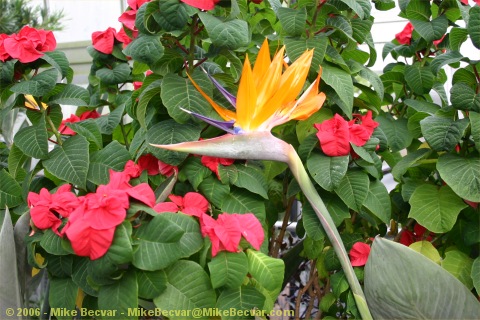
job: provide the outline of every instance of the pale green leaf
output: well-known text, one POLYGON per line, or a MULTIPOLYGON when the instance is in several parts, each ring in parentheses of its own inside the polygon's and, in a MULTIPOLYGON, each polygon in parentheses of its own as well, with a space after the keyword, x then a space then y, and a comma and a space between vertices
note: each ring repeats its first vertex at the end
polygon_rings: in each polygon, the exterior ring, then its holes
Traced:
POLYGON ((450 186, 457 195, 464 199, 475 202, 480 202, 480 161, 478 161, 478 157, 469 158, 465 158, 458 155, 450 154, 444 154, 439 157, 437 165, 437 169, 439 172, 441 177, 449 187, 450 186))

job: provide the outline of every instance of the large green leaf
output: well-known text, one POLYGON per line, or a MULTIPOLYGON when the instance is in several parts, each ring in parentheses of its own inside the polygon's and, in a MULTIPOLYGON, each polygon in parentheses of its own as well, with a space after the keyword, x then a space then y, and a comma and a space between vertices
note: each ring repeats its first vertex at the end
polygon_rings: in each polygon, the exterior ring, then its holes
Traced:
POLYGON ((42 115, 37 123, 22 129, 14 136, 14 142, 17 147, 25 154, 31 157, 39 159, 44 159, 48 158, 48 136, 46 128, 45 115, 43 112, 42 115))
POLYGON ((469 158, 465 158, 458 155, 450 154, 444 154, 439 157, 437 165, 437 170, 439 171, 441 178, 445 181, 448 186, 450 186, 457 195, 464 199, 475 202, 480 202, 480 161, 478 161, 478 157, 469 158))
POLYGON ((250 39, 250 33, 248 25, 246 21, 237 19, 227 21, 223 21, 206 12, 201 12, 198 14, 205 27, 214 45, 227 48, 233 50, 247 46, 250 39))
POLYGON ((438 264, 440 264, 441 260, 440 254, 439 253, 437 249, 433 246, 431 242, 424 240, 422 241, 418 241, 413 243, 408 247, 420 253, 424 256, 428 258, 438 264))
POLYGON ((445 257, 441 264, 442 267, 456 277, 460 281, 469 289, 472 289, 474 285, 472 279, 471 274, 473 263, 473 259, 466 254, 460 251, 456 250, 451 250, 445 253, 445 257))
POLYGON ((362 207, 366 198, 367 198, 369 187, 370 182, 367 174, 361 171, 348 171, 347 173, 340 182, 338 186, 335 190, 336 194, 352 209, 358 212, 362 207))
POLYGON ((124 53, 128 56, 130 56, 136 61, 144 63, 148 65, 152 65, 156 62, 163 56, 164 48, 160 41, 160 37, 157 35, 143 35, 133 40, 124 50, 124 53))
POLYGON ((421 95, 429 92, 432 88, 434 80, 434 76, 432 72, 429 67, 425 67, 418 64, 410 65, 405 66, 404 77, 405 75, 405 80, 407 84, 416 94, 421 95))
POLYGON ((55 87, 58 74, 57 69, 49 69, 44 71, 43 71, 34 76, 29 80, 24 81, 17 83, 9 89, 13 92, 33 95, 36 97, 40 97, 45 95, 49 92, 55 87))
POLYGON ((22 171, 24 171, 23 167, 25 163, 29 158, 29 157, 22 152, 15 144, 13 144, 10 150, 8 157, 8 171, 11 176, 15 179, 22 171))
POLYGON ((467 110, 471 111, 480 112, 480 93, 478 93, 467 84, 463 82, 458 82, 453 85, 450 91, 451 97, 451 102, 454 108, 461 110, 467 110))
POLYGON ((431 14, 431 8, 429 3, 425 1, 421 0, 411 0, 406 7, 406 17, 410 20, 412 20, 429 21, 431 14))
POLYGON ((191 157, 186 159, 182 167, 182 170, 191 184, 194 189, 197 190, 199 185, 204 179, 212 174, 210 170, 202 164, 199 157, 191 157))
POLYGON ((102 116, 99 118, 92 120, 96 122, 100 129, 100 132, 103 134, 109 135, 113 133, 114 129, 118 127, 119 123, 122 121, 124 109, 125 109, 125 105, 123 104, 117 107, 113 110, 107 115, 102 116))
POLYGON ((146 117, 146 111, 149 103, 153 98, 158 97, 161 91, 161 86, 162 80, 157 80, 153 82, 147 87, 143 90, 139 97, 139 101, 136 110, 136 115, 137 119, 142 127, 146 129, 147 128, 146 117))
POLYGON ((10 208, 11 207, 15 207, 23 202, 22 196, 22 189, 16 180, 10 176, 11 175, 4 170, 6 169, 0 169, 0 206, 2 209, 6 207, 10 208))
POLYGON ((102 135, 99 127, 97 123, 92 119, 88 119, 86 120, 73 123, 67 123, 67 126, 77 133, 85 137, 89 142, 93 142, 100 149, 103 145, 102 135))
POLYGON ((261 171, 255 167, 237 164, 224 169, 234 170, 236 173, 229 175, 230 184, 232 184, 240 188, 246 189, 261 196, 266 199, 268 199, 267 191, 268 187, 267 182, 261 171))
MULTIPOLYGON (((148 144, 172 144, 189 141, 196 141, 200 136, 200 130, 197 126, 191 125, 180 124, 172 120, 167 120, 158 123, 149 129, 146 138, 148 144)), ((188 157, 188 153, 176 152, 162 149, 151 146, 148 146, 148 150, 159 159, 166 163, 173 165, 177 165, 179 164, 188 157)))
POLYGON ((266 289, 271 291, 276 290, 280 290, 283 279, 284 269, 284 265, 283 260, 270 257, 261 252, 250 249, 247 249, 247 255, 249 268, 248 270, 251 275, 266 289))
POLYGON ((192 261, 180 260, 165 270, 167 277, 167 287, 162 294, 157 297, 153 300, 156 306, 164 310, 168 310, 177 311, 178 313, 173 312, 168 314, 169 319, 187 319, 189 314, 182 314, 181 312, 190 311, 197 308, 214 308, 216 303, 216 296, 215 292, 212 288, 209 277, 200 265, 192 261))
POLYGON ((474 112, 470 112, 469 115, 471 130, 471 134, 473 139, 475 143, 475 147, 479 152, 480 150, 480 113, 474 112))
POLYGON ((338 186, 345 175, 347 171, 348 166, 349 158, 348 156, 336 157, 329 157, 322 154, 318 152, 313 152, 307 161, 307 167, 309 172, 312 176, 315 181, 324 189, 328 191, 332 191, 338 186))
POLYGON ((98 306, 99 310, 110 310, 115 312, 114 316, 119 316, 123 319, 135 319, 135 318, 130 311, 138 308, 138 286, 135 272, 132 269, 122 274, 121 278, 110 285, 101 286, 98 295, 98 306))
POLYGON ((198 187, 200 191, 207 199, 210 203, 219 208, 223 206, 224 199, 228 196, 230 192, 230 188, 228 184, 222 184, 216 177, 210 176, 203 180, 198 187))
POLYGON ((437 151, 449 151, 453 150, 460 140, 469 124, 468 119, 462 119, 454 121, 455 120, 434 116, 430 116, 420 121, 421 129, 425 139, 432 148, 437 151))
POLYGON ((467 24, 467 29, 470 36, 470 38, 472 42, 477 49, 480 49, 480 6, 477 5, 473 7, 469 10, 470 17, 467 24))
POLYGON ((391 216, 391 204, 389 195, 388 191, 383 183, 377 180, 370 182, 368 193, 367 197, 364 202, 364 206, 383 222, 388 224, 390 220, 391 216))
POLYGON ((130 154, 123 145, 116 141, 113 141, 104 148, 91 154, 90 161, 90 165, 88 170, 87 179, 92 182, 98 185, 103 184, 107 184, 109 181, 109 170, 112 169, 116 171, 122 171, 127 161, 130 160, 130 154))
POLYGON ((429 184, 423 184, 416 188, 411 197, 409 202, 411 206, 409 217, 414 219, 423 226, 429 230, 436 233, 442 233, 450 231, 454 225, 461 210, 468 206, 448 186, 439 187, 429 184))
POLYGON ((305 8, 294 9, 290 8, 282 7, 278 9, 277 13, 280 23, 282 26, 284 31, 290 36, 297 36, 303 33, 305 28, 305 22, 307 18, 307 13, 305 8))
POLYGON ((63 51, 56 50, 54 51, 44 52, 44 54, 41 59, 44 60, 61 73, 62 77, 62 78, 66 78, 69 74, 71 69, 69 63, 68 59, 66 55, 63 51))
POLYGON ((413 20, 411 22, 415 29, 427 42, 431 42, 439 39, 446 33, 448 25, 448 20, 445 15, 441 15, 431 21, 427 21, 413 20))
POLYGON ((432 151, 427 148, 423 148, 409 153, 406 156, 402 157, 400 161, 396 163, 392 170, 392 174, 396 181, 402 181, 402 177, 408 170, 408 169, 418 165, 417 162, 418 161, 429 156, 432 151))
POLYGON ((392 152, 396 152, 401 150, 409 146, 412 140, 412 137, 408 129, 408 122, 405 118, 399 119, 395 119, 391 116, 387 114, 382 114, 375 118, 375 119, 380 125, 381 130, 384 132, 387 138, 387 142, 392 152))
POLYGON ((458 280, 434 262, 411 249, 403 245, 377 237, 373 243, 369 258, 365 268, 365 295, 370 310, 374 318, 385 319, 472 319, 477 318, 480 313, 480 305, 473 294, 458 280))
POLYGON ((152 299, 158 296, 166 289, 167 285, 167 278, 166 274, 164 270, 150 271, 146 271, 137 269, 135 270, 137 277, 138 289, 138 293, 139 297, 147 299, 152 299))
POLYGON ((67 240, 61 237, 54 232, 50 229, 45 230, 40 242, 41 247, 47 252, 53 255, 58 255, 56 256, 64 255, 68 255, 74 251, 67 249, 69 244, 67 240))
POLYGON ((406 99, 404 102, 406 105, 416 110, 416 111, 433 115, 440 109, 440 106, 436 104, 429 102, 424 101, 422 100, 406 99))
POLYGON ((159 8, 160 10, 158 14, 154 15, 155 19, 160 25, 163 28, 167 31, 178 29, 182 29, 187 23, 190 16, 195 12, 191 6, 175 0, 167 0, 159 2, 159 8))
POLYGON ((430 65, 432 71, 436 76, 438 72, 444 65, 449 64, 455 63, 460 61, 463 59, 463 55, 460 52, 456 51, 452 51, 436 56, 430 65))
MULTIPOLYGON (((209 117, 214 116, 215 111, 210 105, 196 89, 190 80, 175 74, 169 74, 164 77, 161 86, 161 95, 162 101, 171 117, 180 123, 185 123, 192 120, 192 116, 181 109, 185 109, 209 117)), ((202 89, 206 94, 212 97, 212 84, 211 82, 204 73, 197 72, 192 75, 194 80, 202 89)))
POLYGON ((223 203, 221 207, 222 212, 231 213, 252 213, 261 221, 265 221, 265 205, 262 199, 255 195, 245 190, 232 187, 230 193, 224 198, 223 203))
POLYGON ((245 253, 241 252, 236 253, 221 251, 208 263, 212 285, 214 289, 224 286, 228 288, 238 288, 243 282, 248 271, 248 261, 245 253))
POLYGON ((136 267, 143 270, 152 271, 166 268, 177 260, 188 257, 201 249, 203 242, 198 224, 193 217, 182 214, 165 213, 155 216, 148 224, 142 224, 134 236, 138 238, 137 246, 134 252, 133 263, 136 267))
MULTIPOLYGON (((78 291, 78 287, 71 278, 51 278, 50 281, 49 299, 49 303, 52 309, 52 312, 57 312, 54 310, 62 309, 66 311, 74 310, 78 291)), ((58 314, 55 316, 59 319, 68 319, 72 317, 65 316, 60 316, 63 314, 58 314)))
POLYGON ((451 50, 455 51, 459 51, 461 46, 468 38, 468 31, 465 29, 457 27, 455 27, 450 30, 449 37, 449 46, 451 50))
MULTIPOLYGON (((314 70, 322 63, 328 43, 328 37, 318 37, 305 39, 293 38, 288 37, 284 39, 284 43, 286 48, 286 52, 290 60, 294 61, 300 57, 307 49, 314 49, 314 51, 311 65, 314 70)), ((321 110, 326 110, 325 108, 321 110)))
POLYGON ((50 154, 50 158, 43 162, 44 167, 51 173, 57 177, 78 186, 84 190, 86 187, 86 181, 89 164, 88 142, 82 135, 76 135, 70 138, 69 138, 61 145, 56 146, 54 150, 50 154))
POLYGON ((120 63, 111 68, 104 67, 96 71, 96 76, 105 84, 109 85, 113 85, 123 83, 129 80, 131 72, 130 66, 126 63, 120 63))
POLYGON ((222 315, 222 319, 254 319, 255 313, 261 314, 266 297, 253 287, 247 286, 241 286, 223 290, 218 298, 217 307, 222 315))
POLYGON ((315 212, 309 203, 307 202, 303 204, 302 212, 302 216, 303 226, 307 234, 312 240, 317 241, 321 240, 325 238, 325 232, 322 226, 320 221, 315 212))
POLYGON ((48 103, 51 104, 60 104, 78 106, 85 106, 89 104, 90 99, 90 95, 87 89, 73 84, 57 84, 55 90, 61 90, 60 93, 54 95, 54 96, 50 97, 48 103))
POLYGON ((351 76, 346 72, 336 67, 326 64, 323 67, 322 80, 334 90, 340 98, 341 103, 342 104, 338 106, 346 113, 348 117, 351 117, 351 113, 353 104, 353 100, 354 94, 353 84, 351 76))
POLYGON ((480 290, 480 257, 477 257, 474 261, 472 267, 471 275, 473 282, 473 284, 477 292, 479 292, 480 290))

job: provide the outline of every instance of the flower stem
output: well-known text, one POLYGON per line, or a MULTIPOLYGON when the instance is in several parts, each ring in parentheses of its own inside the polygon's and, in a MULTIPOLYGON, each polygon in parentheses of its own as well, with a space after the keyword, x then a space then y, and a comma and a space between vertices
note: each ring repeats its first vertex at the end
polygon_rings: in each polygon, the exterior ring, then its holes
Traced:
POLYGON ((50 117, 45 113, 45 118, 49 125, 56 138, 58 144, 61 145, 62 145, 63 141, 62 142, 61 136, 54 124, 50 117))
POLYGON ((298 155, 291 145, 290 147, 288 164, 299 185, 318 217, 339 259, 354 296, 356 303, 362 319, 373 319, 368 308, 365 297, 360 284, 355 275, 353 268, 350 263, 346 250, 334 223, 324 203, 318 194, 307 173, 298 155))

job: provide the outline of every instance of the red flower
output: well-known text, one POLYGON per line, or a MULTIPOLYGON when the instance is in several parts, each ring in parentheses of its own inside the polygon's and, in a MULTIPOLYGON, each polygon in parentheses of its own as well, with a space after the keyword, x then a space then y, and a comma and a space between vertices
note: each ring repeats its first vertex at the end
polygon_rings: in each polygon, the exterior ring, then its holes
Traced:
POLYGON ((194 192, 189 192, 183 197, 174 195, 170 195, 169 198, 172 202, 165 202, 155 205, 154 210, 160 213, 165 212, 182 212, 189 215, 199 217, 207 212, 209 204, 207 200, 201 194, 194 192))
POLYGON ((253 3, 258 4, 262 3, 264 1, 262 0, 251 0, 253 3))
POLYGON ((113 48, 115 43, 116 34, 116 30, 114 28, 110 27, 107 30, 103 31, 97 31, 93 33, 92 34, 92 42, 93 46, 96 50, 101 52, 105 54, 110 54, 113 52, 113 48))
POLYGON ((217 175, 218 178, 220 179, 218 171, 219 164, 220 165, 228 166, 233 164, 235 160, 234 159, 222 158, 206 156, 202 156, 201 159, 201 163, 208 168, 217 175))
POLYGON ((348 122, 339 115, 335 114, 334 118, 323 122, 320 124, 314 124, 314 127, 318 130, 317 135, 322 151, 329 156, 347 156, 350 152, 350 142, 358 146, 363 146, 370 138, 374 130, 379 124, 373 120, 371 110, 364 116, 356 114, 354 119, 348 122))
POLYGON ((366 264, 371 248, 368 244, 361 242, 356 242, 351 249, 349 253, 352 266, 363 266, 366 264))
POLYGON ((221 0, 179 0, 182 2, 193 7, 203 10, 210 10, 214 9, 215 5, 221 0))
POLYGON ((154 175, 161 174, 168 177, 172 175, 174 172, 178 172, 178 167, 174 166, 164 163, 152 155, 151 154, 147 154, 141 156, 138 161, 138 166, 140 173, 144 170, 147 170, 148 175, 154 175))
POLYGON ((130 10, 126 11, 119 17, 118 21, 122 23, 124 26, 133 31, 137 30, 135 26, 136 15, 139 8, 145 3, 151 1, 149 0, 127 0, 127 2, 130 8, 130 10))
MULTIPOLYGON (((138 90, 143 84, 143 82, 141 81, 135 81, 133 82, 134 90, 138 90)), ((145 74, 145 76, 149 76, 150 75, 154 73, 150 70, 148 70, 145 74)))
POLYGON ((200 223, 203 237, 207 236, 210 238, 212 245, 212 258, 220 251, 239 252, 239 244, 242 236, 258 251, 264 239, 264 233, 261 224, 255 216, 251 213, 243 214, 231 214, 223 213, 218 216, 217 220, 215 220, 207 214, 203 214, 200 218, 200 223))
POLYGON ((27 200, 28 204, 31 209, 30 212, 31 218, 35 226, 39 229, 47 229, 51 228, 55 233, 59 234, 58 229, 62 222, 61 218, 68 217, 71 213, 78 205, 79 201, 75 194, 70 191, 71 187, 68 183, 58 188, 57 192, 51 195, 46 188, 41 188, 39 195, 33 192, 29 192, 27 200))
POLYGON ((395 37, 396 40, 401 44, 406 45, 410 45, 412 36, 412 33, 414 29, 413 25, 412 25, 409 21, 401 32, 396 34, 395 37))
POLYGON ((32 62, 43 56, 44 52, 53 51, 56 47, 56 40, 52 32, 40 29, 32 28, 28 26, 24 26, 19 32, 18 34, 13 34, 9 36, 5 37, 5 35, 1 35, 2 43, 0 46, 0 56, 4 62, 8 58, 7 53, 12 59, 17 59, 22 63, 27 63, 32 62))
POLYGON ((0 61, 4 62, 10 57, 9 53, 5 50, 4 41, 4 40, 8 38, 9 36, 5 34, 0 34, 0 61))
POLYGON ((430 241, 434 238, 433 237, 434 234, 430 232, 426 235, 425 234, 428 230, 424 227, 417 223, 416 223, 414 227, 413 232, 407 229, 402 230, 399 242, 409 247, 412 243, 425 240, 426 241, 430 241))
POLYGON ((88 119, 92 119, 99 118, 100 114, 95 110, 91 110, 93 111, 86 111, 80 115, 80 117, 77 116, 73 114, 68 118, 62 121, 58 130, 61 134, 66 135, 75 135, 76 133, 65 124, 68 123, 74 123, 82 121, 88 119))

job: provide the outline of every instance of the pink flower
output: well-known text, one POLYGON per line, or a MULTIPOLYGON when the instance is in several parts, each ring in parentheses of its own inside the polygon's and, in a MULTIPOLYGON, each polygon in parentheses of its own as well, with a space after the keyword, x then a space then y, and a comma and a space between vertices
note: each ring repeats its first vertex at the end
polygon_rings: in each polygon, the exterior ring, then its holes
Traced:
POLYGON ((371 249, 369 245, 365 243, 361 242, 356 242, 351 249, 349 253, 352 267, 353 266, 363 266, 366 264, 371 249))
POLYGON ((228 166, 233 164, 235 160, 234 159, 222 158, 206 156, 202 156, 201 159, 201 163, 208 168, 218 176, 216 177, 220 179, 218 171, 219 165, 228 166))
POLYGON ((214 9, 215 5, 221 0, 181 0, 181 2, 186 3, 186 4, 199 9, 206 10, 210 10, 214 9))
POLYGON ((76 135, 76 132, 75 132, 67 126, 66 127, 66 123, 74 123, 82 121, 87 119, 91 119, 100 118, 100 114, 95 110, 91 110, 93 111, 86 111, 79 116, 81 117, 79 117, 74 114, 73 114, 68 118, 62 121, 58 130, 61 134, 66 135, 76 135))
POLYGON ((56 40, 52 32, 40 29, 32 28, 28 26, 24 26, 19 32, 18 34, 13 34, 6 37, 3 35, 1 36, 2 42, 0 45, 0 55, 3 61, 8 58, 7 53, 12 59, 17 59, 22 63, 27 63, 35 61, 44 55, 44 52, 53 51, 56 47, 56 40))
POLYGON ((206 198, 200 194, 195 192, 187 192, 184 197, 179 196, 175 195, 170 195, 169 198, 172 202, 165 202, 155 205, 154 210, 160 213, 165 212, 182 212, 189 215, 199 217, 207 212, 209 204, 206 198))
POLYGON ((74 193, 70 192, 71 187, 68 183, 58 188, 57 192, 51 195, 46 188, 41 188, 39 195, 31 191, 28 195, 27 201, 30 208, 30 213, 32 221, 38 229, 47 229, 51 228, 54 232, 60 235, 58 229, 62 223, 62 218, 69 217, 71 213, 78 205, 79 200, 74 193))
POLYGON ((412 36, 412 33, 414 29, 413 25, 412 25, 409 21, 401 32, 396 34, 395 37, 396 40, 401 44, 406 45, 410 45, 412 36))

